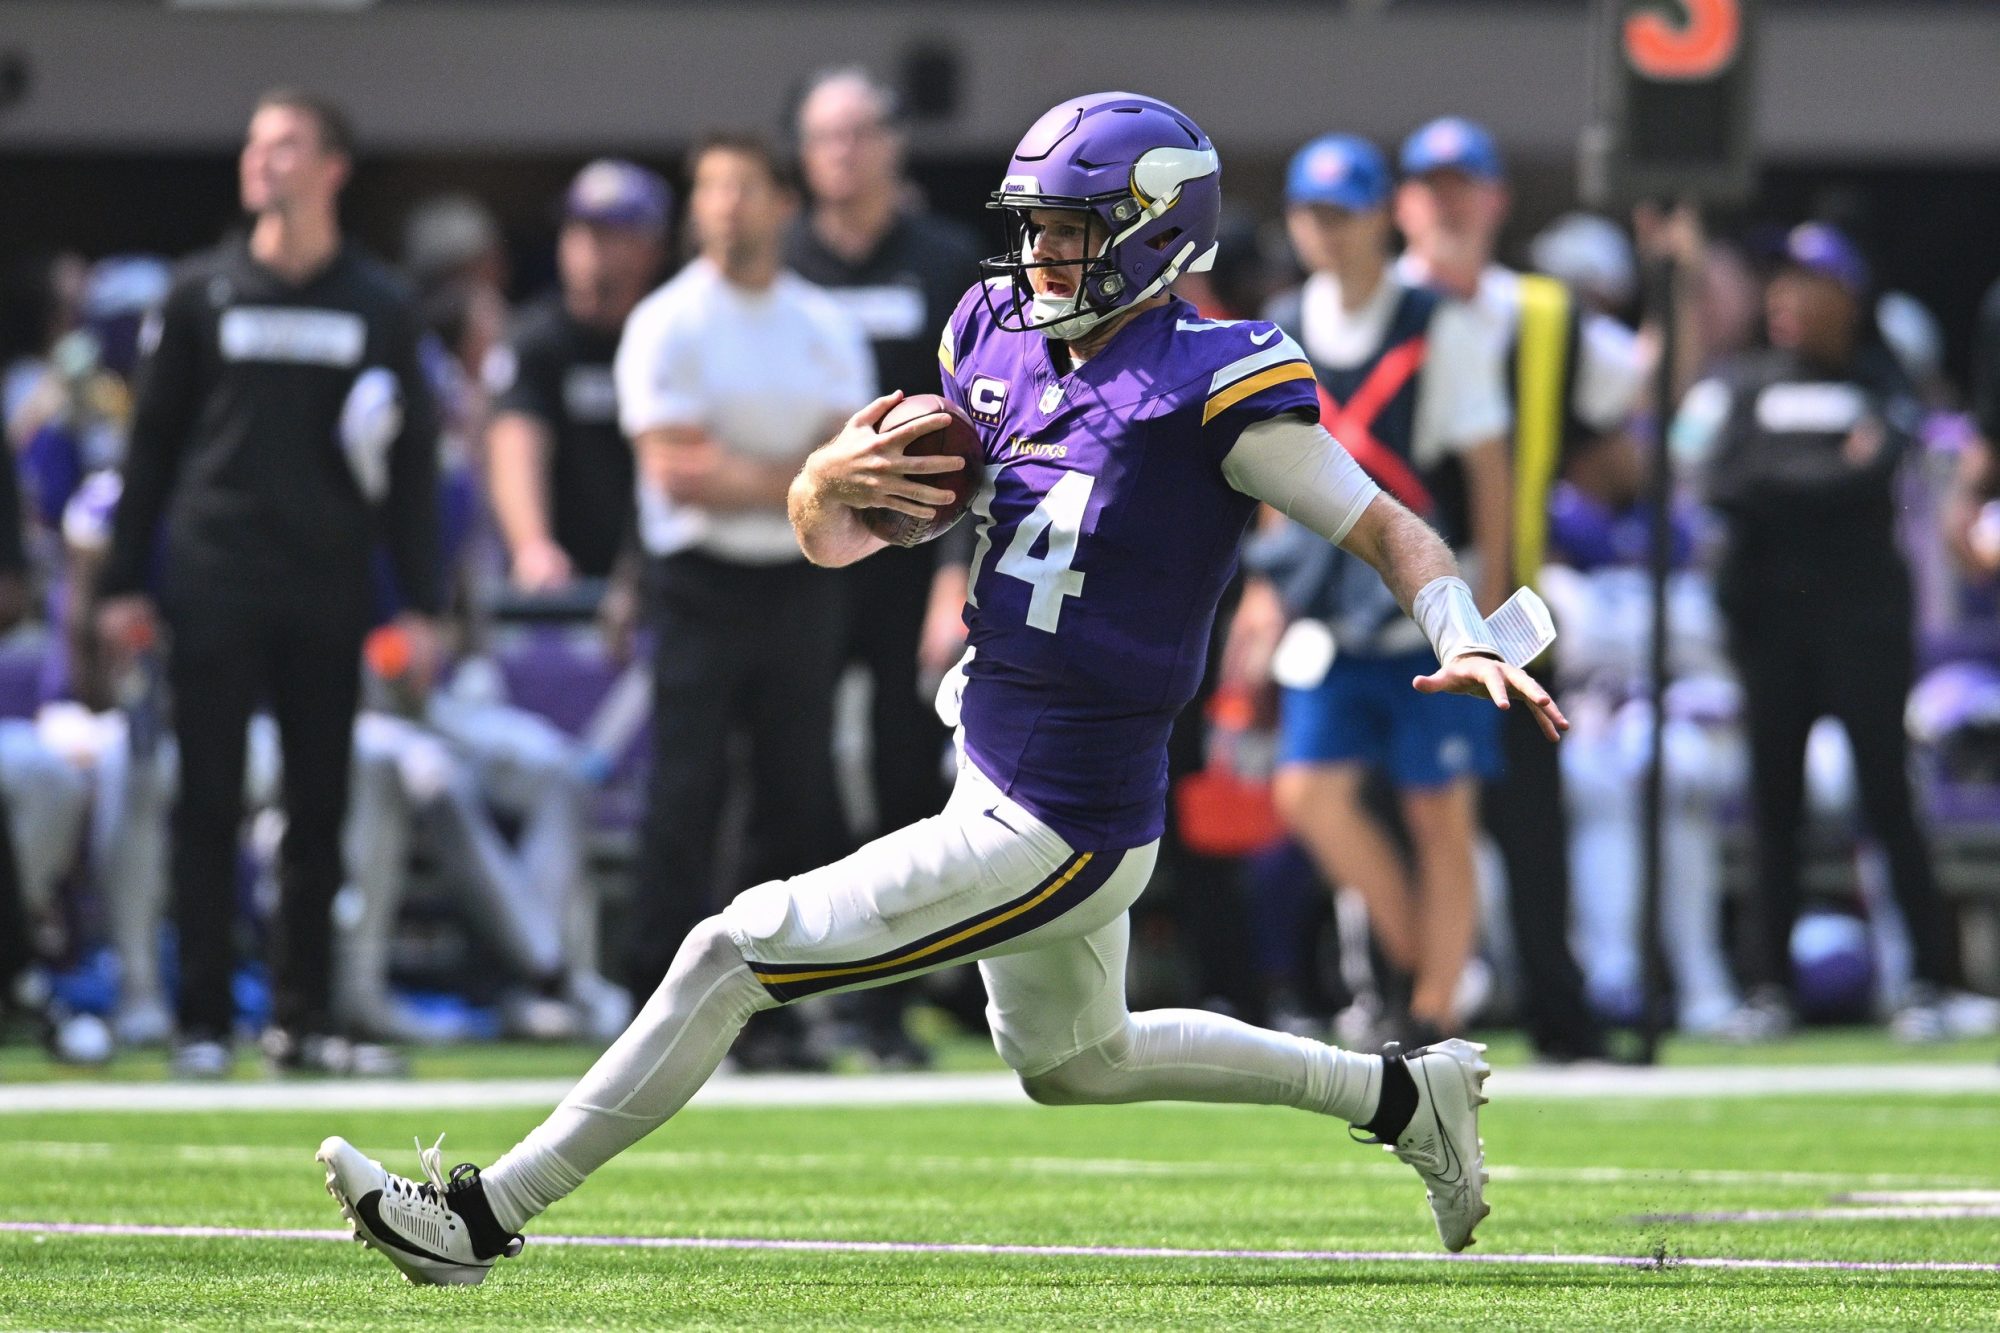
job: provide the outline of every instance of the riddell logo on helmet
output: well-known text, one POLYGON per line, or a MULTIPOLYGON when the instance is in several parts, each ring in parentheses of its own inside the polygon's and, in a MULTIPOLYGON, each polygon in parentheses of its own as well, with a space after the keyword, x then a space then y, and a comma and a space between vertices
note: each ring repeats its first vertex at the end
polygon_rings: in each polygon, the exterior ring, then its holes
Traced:
POLYGON ((1037 177, 1026 175, 1011 175, 1004 178, 999 191, 1004 194, 1037 194, 1041 193, 1037 177))

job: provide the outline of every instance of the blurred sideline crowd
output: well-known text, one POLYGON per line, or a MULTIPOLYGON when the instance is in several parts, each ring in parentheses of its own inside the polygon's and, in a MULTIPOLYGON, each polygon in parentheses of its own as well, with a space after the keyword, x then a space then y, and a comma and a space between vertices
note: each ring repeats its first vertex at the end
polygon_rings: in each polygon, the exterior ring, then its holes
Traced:
MULTIPOLYGON (((746 886, 802 872, 943 806, 952 751, 929 697, 959 655, 973 526, 833 572, 804 562, 784 518, 784 489, 806 454, 880 391, 937 392, 936 333, 979 271, 980 239, 931 211, 906 173, 896 94, 862 69, 813 79, 783 140, 717 133, 689 151, 683 192, 630 161, 591 161, 558 202, 557 287, 510 304, 510 257, 492 214, 466 195, 417 201, 394 269, 339 233, 338 200, 356 150, 337 106, 280 89, 255 108, 240 165, 246 230, 199 257, 14 257, 0 299, 6 450, 0 496, 0 1009, 71 1062, 164 1044, 180 1077, 226 1076, 248 1034, 277 1069, 391 1075, 410 1046, 501 1036, 610 1042, 659 982, 685 930, 746 886)), ((1661 921, 1670 1027, 1741 1042, 1774 1041, 1808 1020, 1884 1020, 1908 1042, 2000 1031, 1992 849, 2000 849, 2000 286, 1987 298, 1968 392, 1948 382, 1939 324, 1913 297, 1881 290, 1839 219, 1717 236, 1688 208, 1559 217, 1507 268, 1495 252, 1512 203, 1502 151, 1477 123, 1447 116, 1389 147, 1330 133, 1292 158, 1281 217, 1230 216, 1214 268, 1179 284, 1206 318, 1274 320, 1317 369, 1323 422, 1387 490, 1446 533, 1489 615, 1518 583, 1541 590, 1561 635, 1537 669, 1575 725, 1553 749, 1521 717, 1408 688, 1428 650, 1364 566, 1269 513, 1250 532, 1203 691, 1175 732, 1175 796, 1160 881, 1139 905, 1137 991, 1359 1046, 1515 1022, 1548 1060, 1594 1059, 1645 1016, 1640 845, 1651 748, 1648 460, 1664 447, 1673 467, 1661 921), (1673 412, 1656 411, 1665 327, 1674 330, 1673 412)), ((977 975, 966 969, 758 1016, 731 1057, 745 1068, 822 1068, 845 1050, 892 1069, 929 1062, 913 1004, 983 1034, 977 975)))

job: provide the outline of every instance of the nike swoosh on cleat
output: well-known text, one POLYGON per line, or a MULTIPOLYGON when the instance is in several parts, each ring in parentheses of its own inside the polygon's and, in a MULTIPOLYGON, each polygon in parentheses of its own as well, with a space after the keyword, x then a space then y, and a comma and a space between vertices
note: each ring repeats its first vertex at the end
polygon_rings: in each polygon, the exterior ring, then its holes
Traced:
POLYGON ((380 1216, 378 1201, 382 1193, 375 1190, 356 1201, 355 1208, 374 1238, 403 1251, 427 1260, 460 1268, 470 1267, 461 1261, 429 1251, 409 1241, 385 1224, 380 1216))

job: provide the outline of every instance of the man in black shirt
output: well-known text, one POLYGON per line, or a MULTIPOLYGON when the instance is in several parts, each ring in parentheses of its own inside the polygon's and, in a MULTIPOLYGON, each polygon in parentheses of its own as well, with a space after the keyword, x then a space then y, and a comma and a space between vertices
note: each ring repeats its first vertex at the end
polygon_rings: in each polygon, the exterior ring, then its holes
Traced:
MULTIPOLYGON (((787 244, 787 263, 850 312, 870 339, 880 387, 914 393, 939 391, 936 337, 960 297, 978 277, 978 248, 969 231, 911 206, 912 188, 902 175, 904 145, 894 94, 860 69, 846 68, 819 75, 800 102, 797 127, 811 207, 796 221, 787 244)), ((972 525, 965 524, 933 546, 891 550, 837 572, 850 607, 846 662, 863 666, 870 678, 870 763, 877 831, 901 827, 939 812, 947 795, 941 760, 948 738, 920 681, 943 675, 962 649, 962 613, 972 525)), ((858 994, 868 1047, 881 1063, 906 1066, 924 1059, 903 1028, 904 986, 858 994)))
POLYGON ((1972 355, 1972 413, 1979 437, 1962 453, 1955 487, 1946 512, 1946 537, 1966 573, 1981 584, 2000 576, 2000 524, 1995 524, 1993 503, 2000 498, 2000 282, 1995 282, 1986 294, 1979 315, 1972 355))
POLYGON ((1709 497, 1727 521, 1728 548, 1718 575, 1718 594, 1743 687, 1750 745, 1756 872, 1744 961, 1749 998, 1727 1029, 1739 1041, 1767 1040, 1791 1030, 1790 941, 1799 906, 1805 752, 1810 727, 1824 714, 1837 718, 1848 733, 1864 820, 1886 854, 1894 892, 1910 933, 1915 983, 1895 1017, 1895 1030, 1906 1041, 1944 1037, 1958 960, 1911 795, 1903 714, 1913 675, 1911 583, 1895 534, 1894 477, 1921 421, 1909 383, 1886 349, 1861 337, 1869 272, 1853 244, 1831 227, 1809 224, 1794 229, 1766 299, 1770 350, 1737 357, 1687 395, 1677 435, 1692 448, 1707 443, 1709 497))
POLYGON ((345 1073, 376 1066, 382 1053, 348 1044, 329 1030, 330 905, 342 879, 341 844, 362 644, 372 611, 371 563, 384 548, 400 592, 413 674, 427 678, 434 664, 439 573, 435 531, 436 431, 433 407, 417 357, 418 327, 410 299, 387 267, 340 236, 335 203, 350 171, 349 131, 338 110, 308 94, 277 90, 259 101, 239 163, 242 203, 255 219, 250 233, 186 263, 167 298, 138 384, 122 497, 100 586, 99 628, 112 652, 128 654, 155 638, 152 564, 160 556, 159 610, 171 635, 167 660, 181 768, 172 868, 181 968, 177 1072, 220 1077, 230 1066, 232 926, 247 724, 258 704, 269 702, 282 736, 287 826, 280 862, 283 896, 272 947, 275 1021, 265 1046, 276 1065, 345 1073))
POLYGON ((606 159, 590 163, 577 175, 568 193, 558 248, 559 288, 528 306, 488 376, 495 414, 487 432, 489 491, 507 547, 513 583, 525 592, 554 590, 576 577, 608 578, 633 525, 634 471, 632 448, 619 430, 612 364, 625 318, 657 281, 663 264, 671 196, 663 179, 631 163, 606 159))

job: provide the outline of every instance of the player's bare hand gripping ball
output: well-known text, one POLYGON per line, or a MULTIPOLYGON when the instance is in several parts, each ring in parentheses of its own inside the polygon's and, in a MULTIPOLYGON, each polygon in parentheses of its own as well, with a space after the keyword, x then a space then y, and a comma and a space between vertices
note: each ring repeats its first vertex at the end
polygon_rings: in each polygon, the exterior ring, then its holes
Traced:
POLYGON ((1424 694, 1455 693, 1489 698, 1502 710, 1511 709, 1510 696, 1522 699, 1533 709, 1537 723, 1549 740, 1556 741, 1570 725, 1547 691, 1528 674, 1496 658, 1480 653, 1461 653, 1432 675, 1415 677, 1413 687, 1424 694))
POLYGON ((905 397, 899 390, 878 398, 855 413, 832 441, 814 453, 807 464, 813 484, 824 498, 858 510, 884 508, 922 520, 930 520, 938 508, 953 502, 953 492, 924 483, 923 477, 962 470, 965 460, 952 455, 907 455, 904 450, 912 442, 949 424, 950 418, 936 411, 878 432, 877 425, 905 397))

